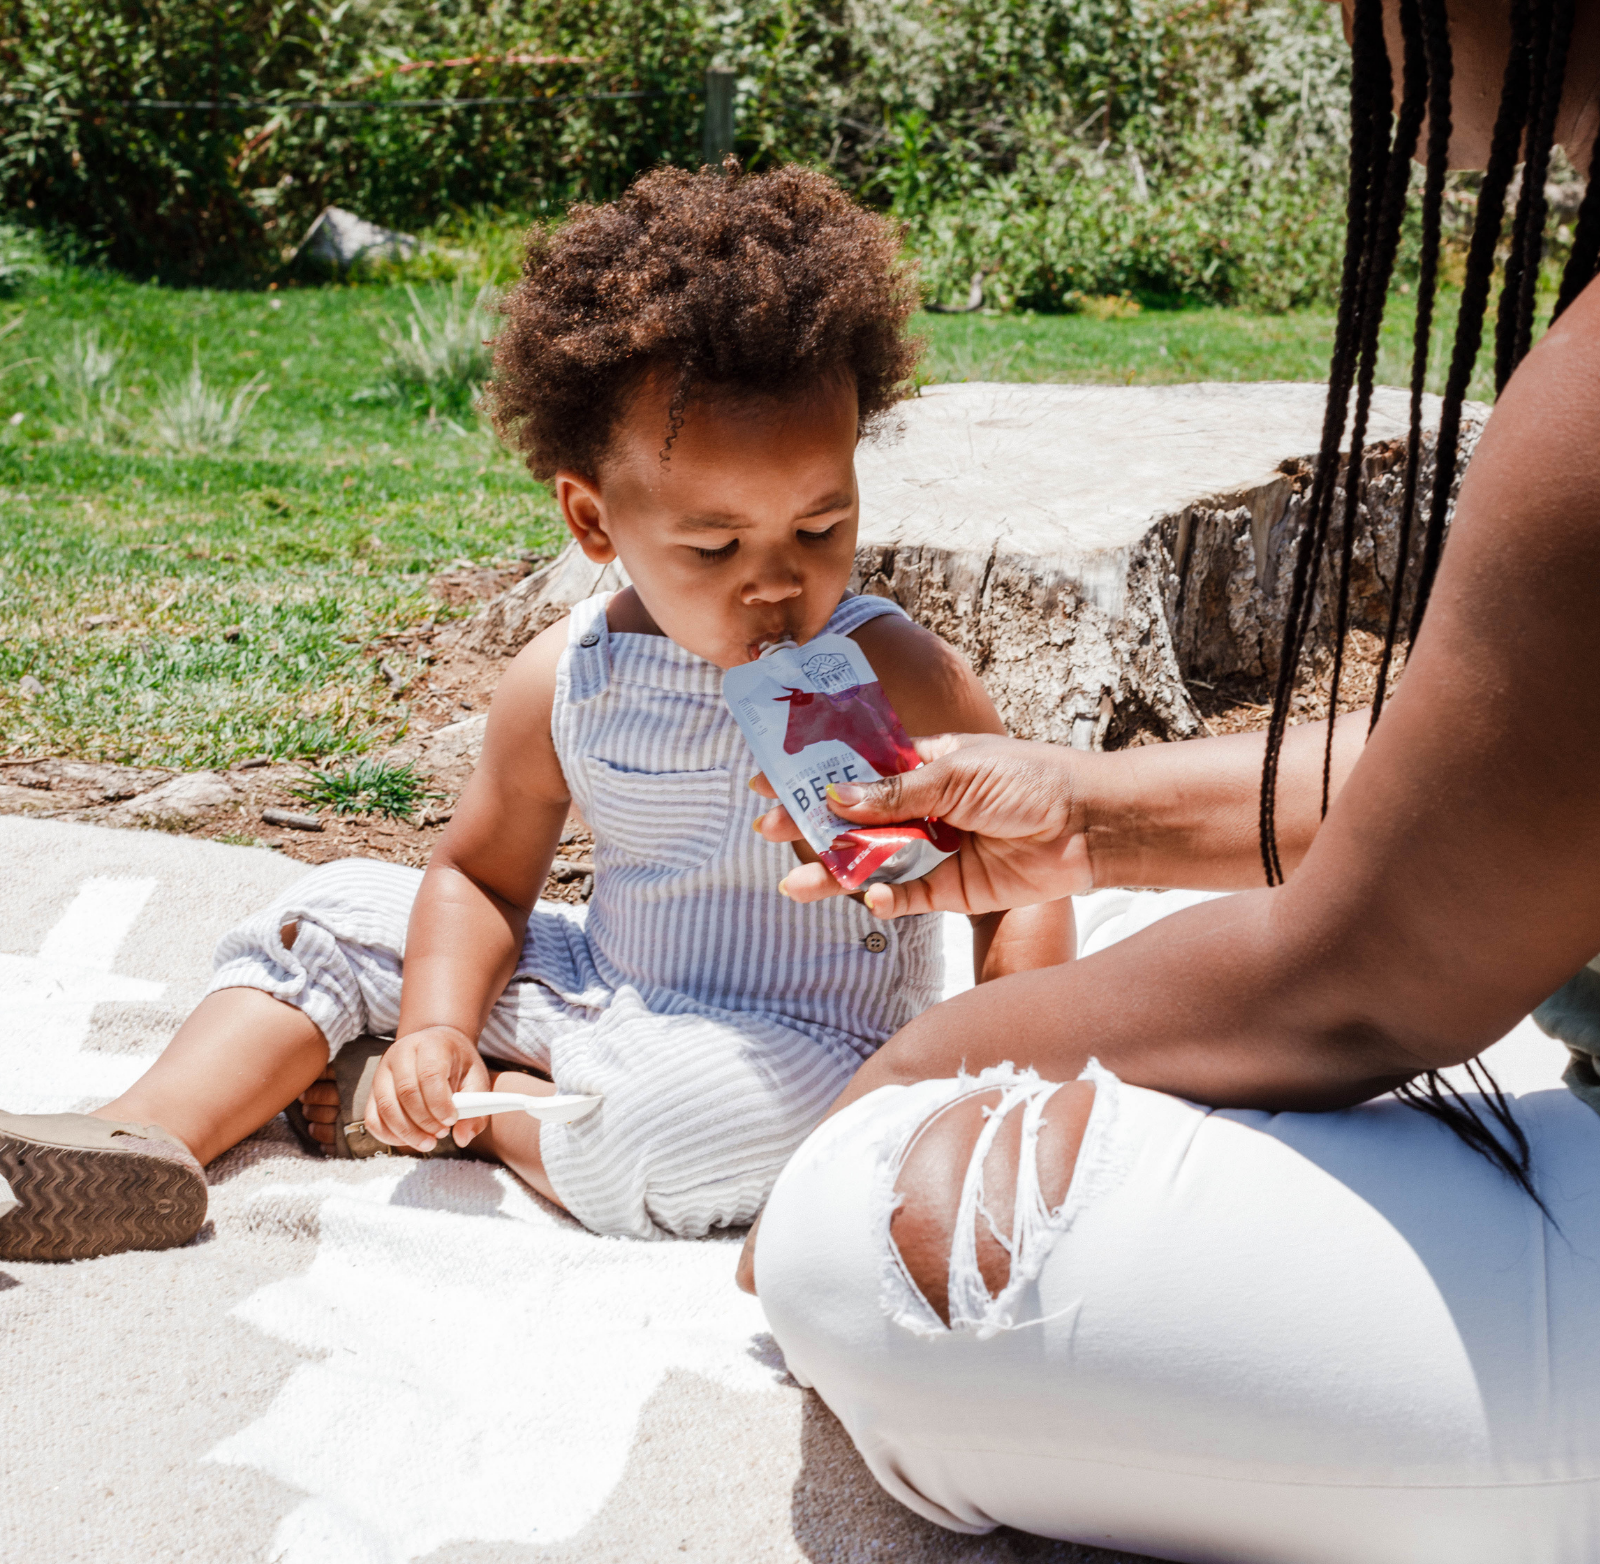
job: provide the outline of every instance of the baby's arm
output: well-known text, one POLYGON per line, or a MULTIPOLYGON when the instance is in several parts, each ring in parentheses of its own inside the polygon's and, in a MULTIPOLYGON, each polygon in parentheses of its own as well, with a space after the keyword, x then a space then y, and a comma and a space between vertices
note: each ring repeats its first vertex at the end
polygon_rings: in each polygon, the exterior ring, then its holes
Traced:
MULTIPOLYGON (((489 1076, 475 1045, 490 1011, 516 969, 528 920, 549 870, 571 800, 550 733, 556 670, 568 630, 565 619, 540 635, 515 659, 492 700, 482 755, 428 864, 409 920, 397 1038, 374 1080, 366 1124, 378 1139, 427 1151, 455 1122, 451 1092, 488 1089, 489 1076)), ((464 1146, 485 1123, 481 1118, 456 1124, 455 1139, 464 1146)))
MULTIPOLYGON (((863 625, 853 636, 866 654, 906 732, 914 739, 952 732, 1004 734, 1004 727, 989 697, 961 654, 932 632, 896 615, 885 615, 863 625)), ((974 971, 979 983, 1012 973, 1060 964, 1075 957, 1076 942, 1071 899, 973 917, 974 971)))

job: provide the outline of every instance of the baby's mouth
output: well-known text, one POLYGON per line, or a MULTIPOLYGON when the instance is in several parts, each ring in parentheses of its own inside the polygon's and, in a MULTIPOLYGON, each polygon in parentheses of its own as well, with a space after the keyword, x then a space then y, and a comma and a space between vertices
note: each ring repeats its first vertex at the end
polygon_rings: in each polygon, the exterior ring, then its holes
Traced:
POLYGON ((747 643, 746 652, 748 661, 757 661, 764 651, 776 645, 797 640, 794 632, 786 626, 778 626, 761 634, 747 643))

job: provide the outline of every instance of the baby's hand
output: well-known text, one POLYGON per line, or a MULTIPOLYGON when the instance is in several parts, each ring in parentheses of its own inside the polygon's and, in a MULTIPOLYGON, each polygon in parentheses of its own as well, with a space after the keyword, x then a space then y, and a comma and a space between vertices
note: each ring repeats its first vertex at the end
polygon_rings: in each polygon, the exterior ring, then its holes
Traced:
POLYGON ((488 1091, 491 1086, 490 1074, 471 1039, 454 1027, 438 1026, 415 1031, 397 1039, 382 1057, 364 1117, 368 1132, 387 1145, 405 1145, 424 1153, 431 1151, 439 1138, 453 1129, 456 1143, 465 1147, 485 1125, 483 1117, 458 1121, 451 1099, 455 1091, 488 1091))

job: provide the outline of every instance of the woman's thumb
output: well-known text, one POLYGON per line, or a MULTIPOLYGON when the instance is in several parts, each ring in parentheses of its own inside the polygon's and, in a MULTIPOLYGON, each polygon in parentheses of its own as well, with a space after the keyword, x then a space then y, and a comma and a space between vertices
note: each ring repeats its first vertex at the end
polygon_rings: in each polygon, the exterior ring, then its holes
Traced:
POLYGON ((835 813, 861 824, 894 823, 919 816, 922 812, 916 808, 911 792, 906 786, 918 773, 913 772, 891 776, 870 784, 828 784, 826 794, 830 805, 835 813))
POLYGON ((960 778, 947 759, 968 742, 963 735, 946 734, 912 741, 924 764, 914 770, 886 777, 871 783, 828 784, 826 792, 830 806, 839 815, 859 824, 889 824, 932 817, 943 818, 960 778))

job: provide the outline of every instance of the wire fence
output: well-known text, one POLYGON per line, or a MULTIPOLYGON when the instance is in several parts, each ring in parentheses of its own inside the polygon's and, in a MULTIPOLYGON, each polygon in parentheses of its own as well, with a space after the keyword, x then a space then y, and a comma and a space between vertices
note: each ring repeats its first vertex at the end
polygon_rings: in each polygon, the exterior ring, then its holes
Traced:
MULTIPOLYGON (((468 108, 545 105, 580 102, 635 101, 692 98, 703 99, 702 157, 713 164, 734 150, 735 92, 736 72, 714 67, 706 71, 702 88, 436 98, 328 99, 227 98, 208 100, 177 100, 158 98, 89 101, 78 105, 61 103, 56 106, 64 113, 78 115, 98 113, 112 108, 163 112, 225 112, 283 114, 303 112, 372 112, 464 109, 468 108)), ((51 101, 32 94, 0 93, 0 105, 25 105, 51 101)))
MULTIPOLYGON (((295 111, 421 109, 595 101, 638 100, 703 96, 698 88, 661 91, 633 91, 419 99, 407 98, 352 100, 334 99, 312 100, 243 99, 193 100, 147 99, 94 100, 78 105, 58 104, 65 113, 88 113, 115 108, 131 108, 164 111, 295 111)), ((0 105, 38 104, 40 98, 12 93, 0 95, 0 105)))

